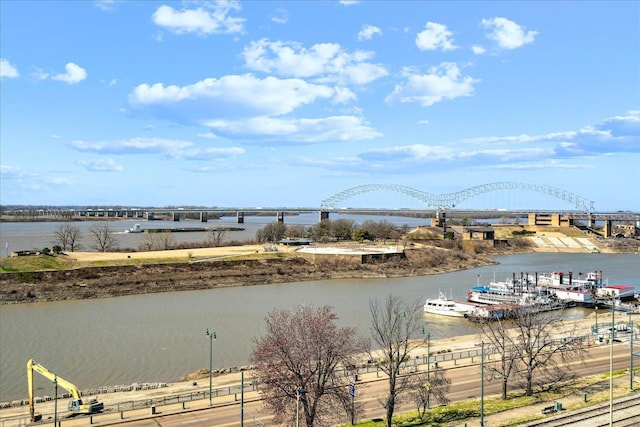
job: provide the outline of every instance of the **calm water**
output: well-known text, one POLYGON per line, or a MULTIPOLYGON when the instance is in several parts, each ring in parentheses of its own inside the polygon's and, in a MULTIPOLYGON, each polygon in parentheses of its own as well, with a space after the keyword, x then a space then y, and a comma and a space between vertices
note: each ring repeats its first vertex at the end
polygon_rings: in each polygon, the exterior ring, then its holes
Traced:
MULTIPOLYGON (((305 282, 123 297, 99 300, 57 302, 0 306, 0 402, 26 397, 26 361, 32 358, 82 389, 106 385, 130 384, 136 382, 174 381, 187 374, 209 366, 209 338, 204 334, 207 328, 215 330, 218 338, 213 343, 213 369, 246 365, 255 337, 261 336, 265 314, 274 309, 288 309, 297 304, 331 305, 339 316, 341 325, 357 327, 362 335, 368 336, 370 320, 369 303, 372 298, 383 298, 392 293, 408 301, 437 296, 439 291, 450 293, 457 299, 463 299, 468 289, 475 284, 478 274, 484 283, 494 276, 501 280, 516 272, 547 272, 555 270, 582 272, 602 269, 610 283, 626 283, 640 288, 640 258, 636 255, 574 254, 527 254, 495 258, 502 264, 464 271, 430 276, 392 279, 342 280, 305 282)), ((425 315, 426 326, 433 339, 475 333, 474 325, 463 319, 449 319, 425 315)), ((584 317, 589 311, 574 308, 567 315, 571 317, 584 317)), ((42 394, 50 394, 48 382, 41 380, 42 394)))

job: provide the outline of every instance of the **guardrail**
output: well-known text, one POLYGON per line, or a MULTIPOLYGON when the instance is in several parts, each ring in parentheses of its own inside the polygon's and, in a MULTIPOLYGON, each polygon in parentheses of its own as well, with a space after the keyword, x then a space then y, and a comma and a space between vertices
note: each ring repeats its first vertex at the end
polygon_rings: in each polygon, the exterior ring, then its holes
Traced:
MULTIPOLYGON (((209 398, 209 392, 205 388, 191 392, 148 399, 127 401, 105 406, 104 414, 120 413, 121 415, 128 411, 147 409, 153 414, 156 407, 183 403, 190 402, 204 400, 209 398)), ((480 363, 482 349, 472 349, 455 352, 439 352, 428 355, 417 356, 404 362, 401 366, 402 369, 413 369, 417 370, 428 363, 437 367, 439 363, 452 362, 455 368, 461 360, 470 360, 470 364, 480 363)), ((235 384, 212 389, 212 398, 234 396, 234 401, 240 401, 240 396, 243 390, 243 384, 235 384)), ((29 423, 28 419, 0 420, 0 427, 21 427, 30 424, 49 424, 53 418, 55 414, 43 414, 42 421, 35 423, 29 423)), ((349 372, 358 376, 364 374, 375 373, 378 379, 383 370, 375 363, 368 363, 349 372)), ((492 356, 500 353, 496 347, 487 346, 483 349, 485 358, 491 360, 492 356)), ((258 384, 247 380, 244 384, 244 392, 257 392, 259 388, 258 384)), ((593 335, 587 335, 572 338, 587 342, 595 342, 593 335)), ((100 417, 102 414, 93 414, 89 423, 93 424, 93 418, 100 417)), ((220 403, 212 405, 214 407, 223 405, 228 403, 220 403)), ((555 340, 554 341, 560 342, 568 338, 555 340)), ((64 420, 59 420, 60 427, 64 420)))

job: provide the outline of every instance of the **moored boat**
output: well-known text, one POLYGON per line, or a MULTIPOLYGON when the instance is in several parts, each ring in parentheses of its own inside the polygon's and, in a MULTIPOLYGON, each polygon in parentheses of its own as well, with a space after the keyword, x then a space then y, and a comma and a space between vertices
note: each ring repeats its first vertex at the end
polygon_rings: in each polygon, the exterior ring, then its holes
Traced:
POLYGON ((460 302, 448 298, 441 292, 438 298, 430 299, 426 299, 424 306, 424 312, 428 313, 448 316, 453 317, 464 317, 472 307, 468 303, 460 302))

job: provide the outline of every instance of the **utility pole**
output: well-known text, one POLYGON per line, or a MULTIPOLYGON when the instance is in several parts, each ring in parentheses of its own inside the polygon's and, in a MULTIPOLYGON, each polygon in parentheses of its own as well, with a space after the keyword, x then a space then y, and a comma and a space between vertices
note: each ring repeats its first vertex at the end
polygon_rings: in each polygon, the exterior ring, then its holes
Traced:
POLYGON ((212 404, 212 346, 213 341, 216 337, 216 335, 215 331, 210 331, 208 328, 206 331, 206 335, 209 336, 210 340, 210 350, 209 371, 209 405, 211 408, 212 404))
POLYGON ((480 411, 480 427, 484 427, 484 341, 482 341, 481 344, 481 390, 480 411))

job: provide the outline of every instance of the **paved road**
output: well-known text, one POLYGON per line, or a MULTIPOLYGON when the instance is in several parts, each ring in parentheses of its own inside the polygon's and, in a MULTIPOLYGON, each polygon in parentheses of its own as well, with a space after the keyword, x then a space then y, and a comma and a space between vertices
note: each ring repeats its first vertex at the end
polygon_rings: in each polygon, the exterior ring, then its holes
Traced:
MULTIPOLYGON (((185 403, 185 409, 179 404, 163 406, 156 409, 156 414, 152 416, 150 408, 126 412, 122 415, 118 413, 107 414, 93 417, 92 425, 102 426, 124 424, 128 427, 174 427, 181 426, 208 427, 212 426, 223 427, 231 427, 240 426, 240 404, 230 395, 225 402, 218 400, 213 405, 224 404, 213 408, 208 407, 208 400, 204 400, 185 403)), ((449 397, 452 402, 480 396, 480 365, 452 367, 446 371, 452 383, 449 397)), ((357 401, 363 405, 367 419, 385 416, 378 398, 384 395, 389 384, 382 377, 377 380, 375 372, 361 376, 357 389, 357 401)), ((609 371, 609 347, 591 348, 588 362, 574 362, 573 371, 578 375, 590 375, 596 373, 605 373, 609 371)), ((264 411, 256 392, 245 393, 245 407, 244 426, 266 425, 272 425, 272 417, 264 411)), ((614 354, 614 370, 628 368, 629 358, 628 347, 617 344, 614 354)), ((501 394, 501 381, 485 381, 484 388, 485 395, 501 394)), ((87 417, 62 421, 62 427, 85 426, 89 424, 87 417)), ((396 412, 399 413, 415 409, 415 404, 407 403, 398 406, 396 412)))

